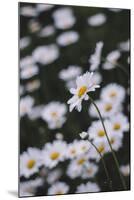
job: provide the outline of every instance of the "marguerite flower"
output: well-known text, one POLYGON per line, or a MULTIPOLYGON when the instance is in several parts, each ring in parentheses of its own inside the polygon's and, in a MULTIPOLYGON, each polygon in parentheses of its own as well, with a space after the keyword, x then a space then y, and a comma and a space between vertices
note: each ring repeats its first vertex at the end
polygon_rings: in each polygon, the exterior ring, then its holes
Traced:
POLYGON ((124 41, 120 43, 119 44, 118 46, 121 51, 125 51, 126 52, 130 50, 130 40, 129 39, 126 41, 124 41))
POLYGON ((50 102, 48 105, 44 106, 44 110, 43 108, 42 113, 41 115, 42 119, 46 121, 48 123, 48 127, 51 129, 61 128, 63 124, 64 124, 66 120, 65 115, 67 111, 66 105, 59 102, 50 102))
POLYGON ((98 171, 98 166, 93 163, 89 162, 86 162, 85 165, 85 167, 84 167, 82 172, 81 175, 82 178, 85 179, 93 178, 98 171))
POLYGON ((59 44, 59 45, 64 47, 65 46, 72 44, 78 41, 79 37, 79 34, 75 31, 69 31, 65 32, 58 36, 57 40, 57 44, 59 44))
POLYGON ((59 74, 59 78, 65 81, 68 81, 73 80, 78 76, 81 74, 82 70, 79 66, 75 65, 71 65, 69 66, 67 67, 69 68, 61 70, 59 74))
POLYGON ((40 87, 40 82, 37 78, 37 80, 33 80, 28 82, 25 87, 26 89, 26 91, 31 92, 35 91, 36 90, 40 87))
POLYGON ((23 6, 20 11, 20 14, 26 17, 33 17, 37 16, 37 12, 35 8, 31 6, 23 6))
POLYGON ((61 195, 65 194, 69 191, 69 187, 66 183, 62 182, 57 182, 53 184, 48 190, 48 195, 61 195))
POLYGON ((55 27, 59 29, 66 29, 70 28, 75 24, 76 20, 74 16, 67 16, 64 18, 57 19, 56 17, 55 22, 55 27))
POLYGON ((26 48, 28 45, 29 47, 29 45, 31 41, 30 37, 24 37, 20 39, 20 49, 22 50, 26 48))
POLYGON ((55 29, 54 26, 50 25, 48 25, 45 27, 39 32, 38 36, 41 37, 48 37, 54 34, 55 33, 55 29))
POLYGON ((36 10, 39 12, 47 11, 51 9, 51 7, 52 9, 54 5, 45 4, 41 3, 43 4, 37 4, 36 6, 36 10))
POLYGON ((25 177, 28 178, 32 175, 38 172, 39 168, 42 164, 42 162, 41 151, 39 149, 35 148, 29 147, 27 151, 25 153, 24 151, 22 155, 21 153, 20 160, 20 175, 25 177))
POLYGON ((96 14, 88 18, 88 24, 91 26, 95 27, 100 26, 106 22, 106 15, 102 13, 97 13, 99 14, 96 14))
POLYGON ((95 183, 89 182, 85 183, 87 184, 81 184, 78 186, 77 187, 76 193, 80 193, 93 192, 99 192, 100 190, 99 186, 95 183))
POLYGON ((47 181, 49 184, 53 184, 53 183, 57 182, 62 175, 62 170, 58 168, 59 169, 56 169, 52 171, 50 172, 52 173, 48 173, 47 180, 47 181))
POLYGON ((65 157, 66 150, 67 146, 66 142, 60 140, 56 140, 52 143, 46 143, 46 144, 43 150, 42 151, 42 155, 43 161, 45 166, 51 168, 55 167, 60 161, 64 161, 65 157))
POLYGON ((38 32, 41 28, 41 25, 38 20, 33 19, 28 22, 28 27, 30 31, 30 32, 34 33, 38 32))
POLYGON ((31 110, 34 103, 34 99, 33 98, 29 96, 24 96, 26 97, 21 98, 20 103, 20 116, 22 117, 27 114, 29 114, 31 110))
POLYGON ((76 90, 75 88, 71 88, 70 91, 73 95, 73 97, 66 103, 70 104, 70 113, 76 106, 76 109, 80 112, 82 108, 82 100, 88 100, 89 98, 87 93, 94 91, 95 91, 95 89, 100 87, 100 86, 95 84, 93 80, 93 71, 92 73, 88 72, 85 73, 85 74, 78 77, 77 76, 76 83, 76 90))
POLYGON ((129 176, 130 172, 130 165, 128 164, 126 165, 122 165, 120 168, 121 173, 125 176, 129 176))
POLYGON ((31 65, 33 66, 28 66, 24 68, 21 70, 20 75, 21 79, 28 79, 38 74, 39 73, 39 69, 37 65, 31 65))
POLYGON ((34 64, 34 60, 32 56, 27 56, 23 58, 20 60, 20 68, 22 69, 27 67, 35 65, 34 64))

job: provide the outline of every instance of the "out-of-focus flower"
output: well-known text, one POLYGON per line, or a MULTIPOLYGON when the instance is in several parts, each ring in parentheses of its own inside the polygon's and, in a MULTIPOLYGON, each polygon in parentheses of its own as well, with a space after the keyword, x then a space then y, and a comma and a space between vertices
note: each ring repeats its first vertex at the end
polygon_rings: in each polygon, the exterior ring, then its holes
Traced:
POLYGON ((68 18, 68 16, 65 18, 55 19, 55 27, 59 29, 66 29, 70 28, 74 25, 76 20, 74 16, 69 16, 68 18))
POLYGON ((88 18, 88 23, 89 25, 94 27, 99 26, 100 26, 105 23, 107 19, 105 14, 101 13, 97 14, 96 14, 88 18))
POLYGON ((85 183, 87 184, 81 184, 78 186, 77 187, 76 193, 80 193, 91 192, 99 192, 100 190, 99 186, 95 183, 89 182, 85 183))
POLYGON ((122 165, 120 168, 121 173, 125 176, 129 176, 130 172, 130 165, 128 164, 126 165, 122 165))
POLYGON ((106 60, 106 62, 102 65, 103 69, 110 70, 108 69, 112 69, 116 67, 117 60, 119 59, 121 55, 120 51, 116 50, 115 50, 111 52, 107 55, 106 60))
POLYGON ((109 8, 110 11, 115 12, 121 12, 122 10, 123 9, 115 8, 109 8))
POLYGON ((64 46, 63 47, 74 43, 78 41, 79 37, 79 34, 75 31, 68 31, 66 32, 65 32, 58 36, 57 41, 57 42, 60 46, 64 46))
POLYGON ((20 39, 20 49, 22 50, 26 48, 28 45, 29 47, 29 45, 31 41, 30 37, 24 37, 20 39))
MULTIPOLYGON (((110 117, 116 114, 121 111, 122 111, 122 105, 118 102, 108 101, 99 100, 95 101, 95 102, 97 106, 101 112, 102 117, 105 118, 110 117)), ((89 114, 90 116, 99 118, 98 112, 96 110, 93 104, 91 104, 91 106, 89 108, 89 114)))
POLYGON ((97 42, 94 54, 91 55, 89 59, 89 63, 91 64, 90 69, 92 71, 96 70, 96 68, 97 70, 99 66, 101 61, 101 55, 103 46, 103 42, 99 41, 101 42, 97 42))
POLYGON ((67 67, 69 68, 61 70, 59 74, 59 78, 65 81, 68 81, 74 79, 81 74, 82 70, 79 66, 74 65, 70 65, 70 66, 67 67))
POLYGON ((59 103, 61 102, 52 102, 48 104, 49 105, 44 106, 44 110, 43 108, 42 113, 41 115, 42 119, 46 121, 47 122, 50 129, 52 129, 61 128, 63 124, 64 124, 66 120, 65 115, 67 111, 66 105, 64 104, 59 103))
POLYGON ((48 195, 60 195, 65 194, 69 191, 69 187, 66 183, 62 182, 57 182, 53 184, 48 190, 48 195))
POLYGON ((43 162, 46 167, 52 168, 56 166, 60 161, 64 161, 65 157, 66 150, 67 146, 66 142, 60 140, 56 140, 52 143, 46 143, 44 149, 42 150, 42 154, 43 162))
POLYGON ((96 84, 100 84, 102 81, 102 77, 100 73, 99 72, 95 72, 93 78, 93 82, 96 84))
POLYGON ((25 87, 27 88, 25 89, 29 92, 32 92, 36 90, 40 87, 40 82, 37 78, 37 80, 33 80, 28 82, 25 87))
POLYGON ((41 3, 43 4, 37 4, 36 7, 37 12, 40 12, 38 13, 42 12, 47 11, 54 7, 54 5, 45 4, 41 3))
POLYGON ((40 63, 44 65, 50 64, 54 62, 59 56, 59 51, 58 47, 54 44, 50 44, 52 45, 41 46, 36 48, 33 53, 33 57, 35 60, 35 61, 40 63))
POLYGON ((73 13, 72 9, 68 7, 69 8, 64 7, 66 8, 60 8, 53 12, 53 18, 56 19, 66 18, 66 17, 74 15, 73 14, 73 13))
POLYGON ((26 17, 36 17, 37 16, 37 12, 35 8, 31 6, 24 6, 26 7, 22 7, 20 11, 20 14, 26 17))
POLYGON ((58 132, 57 134, 56 132, 55 138, 58 140, 63 140, 63 134, 58 132))
POLYGON ((22 117, 27 114, 29 114, 29 113, 31 110, 34 103, 34 99, 32 97, 28 96, 21 98, 20 103, 20 116, 22 117))
POLYGON ((75 90, 75 88, 71 88, 70 91, 71 94, 73 94, 73 97, 70 99, 69 99, 67 103, 70 104, 70 113, 76 106, 76 109, 80 112, 82 108, 82 104, 81 106, 83 100, 88 100, 89 98, 87 93, 95 91, 95 89, 101 87, 98 85, 94 84, 93 79, 93 71, 92 73, 88 72, 86 72, 86 73, 78 77, 77 76, 76 83, 77 86, 75 90))
POLYGON ((40 118, 43 107, 44 106, 40 105, 38 106, 34 106, 30 111, 28 114, 28 117, 32 120, 36 120, 34 119, 40 118))
POLYGON ((34 19, 30 20, 28 24, 28 29, 29 27, 30 32, 34 33, 39 31, 41 29, 41 25, 40 25, 39 21, 38 21, 34 19))
POLYGON ((32 175, 38 172, 39 168, 42 164, 41 151, 39 149, 35 148, 29 147, 25 153, 24 151, 22 155, 21 153, 20 160, 20 175, 25 177, 28 178, 32 175))
POLYGON ((100 96, 102 100, 106 101, 115 102, 122 103, 124 101, 125 95, 125 89, 120 85, 116 83, 111 83, 109 84, 104 87, 103 88, 101 91, 101 92, 100 96))
POLYGON ((55 29, 54 26, 50 25, 46 26, 42 29, 41 30, 38 35, 40 37, 48 37, 54 34, 55 33, 55 29))
POLYGON ((42 186, 43 183, 43 179, 40 178, 36 178, 36 179, 28 181, 22 182, 20 183, 19 194, 20 197, 25 197, 34 196, 35 195, 36 189, 37 187, 42 186))
POLYGON ((51 174, 50 172, 47 177, 47 181, 49 184, 53 184, 53 183, 58 181, 62 174, 62 170, 58 168, 59 169, 56 169, 52 171, 51 170, 51 174))
POLYGON ((22 69, 26 67, 28 67, 34 65, 34 61, 32 56, 27 56, 23 58, 20 60, 20 68, 22 69))
POLYGON ((98 171, 98 166, 93 163, 89 162, 87 162, 86 164, 85 162, 85 167, 84 167, 82 172, 81 175, 82 178, 85 179, 93 178, 98 171))
POLYGON ((19 91, 20 96, 24 94, 25 90, 22 84, 21 86, 20 84, 19 91))
POLYGON ((22 69, 20 73, 21 80, 22 79, 28 79, 38 74, 39 73, 39 69, 37 65, 30 65, 32 66, 28 66, 22 69))
POLYGON ((119 43, 118 48, 122 51, 129 51, 130 49, 130 43, 129 39, 126 41, 122 41, 124 42, 119 43))

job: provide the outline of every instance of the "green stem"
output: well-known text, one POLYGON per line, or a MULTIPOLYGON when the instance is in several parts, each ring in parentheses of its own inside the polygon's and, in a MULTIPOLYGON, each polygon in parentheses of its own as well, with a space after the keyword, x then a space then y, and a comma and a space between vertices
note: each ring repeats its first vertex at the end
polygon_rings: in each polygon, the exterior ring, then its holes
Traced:
POLYGON ((102 162, 105 172, 109 185, 110 190, 112 191, 113 190, 112 187, 112 183, 110 179, 110 178, 106 165, 103 157, 100 152, 96 146, 92 141, 88 139, 88 140, 91 144, 96 150, 100 156, 102 162))
POLYGON ((127 190, 126 184, 122 175, 120 171, 119 163, 116 157, 115 153, 113 149, 109 138, 104 124, 103 119, 100 112, 98 107, 92 98, 89 96, 89 97, 91 101, 95 107, 99 115, 99 117, 100 119, 105 132, 106 137, 110 147, 113 157, 114 160, 116 165, 117 170, 119 174, 120 179, 122 183, 124 190, 127 190))

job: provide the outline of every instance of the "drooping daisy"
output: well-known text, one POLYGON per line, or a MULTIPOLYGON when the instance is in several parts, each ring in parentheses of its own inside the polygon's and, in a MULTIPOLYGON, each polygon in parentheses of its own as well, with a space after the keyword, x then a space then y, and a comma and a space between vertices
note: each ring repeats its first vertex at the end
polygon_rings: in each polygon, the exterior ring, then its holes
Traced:
POLYGON ((106 15, 102 13, 97 13, 99 14, 96 14, 88 18, 88 24, 91 26, 95 27, 100 26, 105 23, 107 18, 106 19, 106 15))
POLYGON ((123 88, 124 87, 116 83, 111 83, 109 84, 104 87, 103 88, 101 91, 100 97, 105 101, 109 101, 117 103, 117 102, 120 103, 124 101, 125 95, 125 89, 123 88))
POLYGON ((20 160, 20 175, 25 177, 28 178, 32 175, 38 172, 39 168, 42 164, 42 159, 41 155, 42 155, 40 150, 36 148, 29 147, 25 153, 24 151, 22 155, 21 153, 20 160))
POLYGON ((90 65, 91 63, 90 70, 93 71, 95 70, 98 69, 99 66, 101 61, 101 55, 103 46, 103 42, 101 41, 99 42, 97 42, 94 54, 91 55, 88 61, 89 61, 90 65))
POLYGON ((69 31, 65 32, 58 36, 57 41, 57 42, 59 45, 65 47, 63 46, 67 46, 74 43, 78 41, 79 37, 79 34, 75 31, 69 31))
POLYGON ((20 103, 20 116, 22 117, 27 114, 29 114, 29 113, 31 110, 34 103, 34 99, 33 98, 29 96, 24 96, 26 97, 21 98, 20 103))
POLYGON ((125 176, 129 176, 130 172, 130 165, 128 164, 126 165, 122 165, 120 168, 121 173, 125 176))
POLYGON ((24 68, 21 70, 20 75, 21 79, 28 79, 38 74, 39 73, 39 69, 37 65, 31 65, 33 66, 28 66, 24 68))
POLYGON ((99 192, 100 190, 99 186, 95 183, 91 182, 87 182, 86 184, 81 184, 78 186, 77 187, 76 193, 80 193, 93 192, 99 192))
POLYGON ((39 178, 36 178, 36 179, 28 181, 22 182, 20 183, 19 192, 19 196, 21 197, 25 197, 34 196, 36 191, 36 188, 43 185, 43 179, 39 178))
POLYGON ((106 60, 103 65, 102 64, 103 69, 109 70, 115 68, 117 63, 117 60, 120 58, 121 54, 119 50, 115 50, 111 52, 107 55, 106 60))
POLYGON ((31 41, 30 37, 24 37, 20 39, 20 49, 22 50, 26 48, 28 45, 29 47, 29 45, 31 41))
POLYGON ((44 65, 50 64, 54 62, 59 56, 59 51, 58 47, 54 44, 50 44, 52 45, 41 46, 36 48, 33 53, 33 57, 35 60, 35 61, 40 63, 44 65))
POLYGON ((37 80, 33 80, 28 82, 25 87, 26 89, 26 91, 31 92, 35 91, 36 90, 40 87, 40 82, 37 78, 37 80))
POLYGON ((53 184, 48 190, 48 195, 62 195, 68 193, 69 189, 69 186, 64 182, 57 182, 53 184))
POLYGON ((67 146, 66 142, 60 140, 56 140, 52 143, 46 143, 46 144, 43 150, 42 149, 42 154, 43 162, 46 167, 52 168, 56 166, 60 161, 64 161, 65 157, 66 150, 67 146))
POLYGON ((20 14, 26 17, 33 17, 37 16, 37 12, 35 8, 31 6, 23 6, 20 11, 20 14))
POLYGON ((86 162, 85 165, 85 167, 84 167, 82 172, 81 175, 82 178, 85 179, 93 178, 98 171, 98 166, 93 163, 89 162, 86 162))
POLYGON ((48 37, 54 34, 55 33, 55 29, 54 26, 50 25, 45 26, 39 33, 38 36, 41 37, 48 37))
POLYGON ((100 87, 100 86, 95 84, 93 81, 93 71, 92 73, 88 72, 86 72, 86 73, 78 77, 77 76, 76 82, 76 86, 77 86, 75 90, 75 88, 71 88, 70 91, 73 95, 73 97, 66 103, 70 104, 70 113, 76 106, 76 109, 80 112, 82 108, 82 100, 88 100, 89 98, 87 93, 90 92, 95 91, 95 89, 100 87))
POLYGON ((50 102, 48 105, 44 106, 44 110, 43 108, 41 116, 43 120, 45 120, 48 124, 49 128, 52 129, 61 128, 63 124, 64 124, 66 120, 65 115, 67 111, 66 105, 59 102, 50 102))

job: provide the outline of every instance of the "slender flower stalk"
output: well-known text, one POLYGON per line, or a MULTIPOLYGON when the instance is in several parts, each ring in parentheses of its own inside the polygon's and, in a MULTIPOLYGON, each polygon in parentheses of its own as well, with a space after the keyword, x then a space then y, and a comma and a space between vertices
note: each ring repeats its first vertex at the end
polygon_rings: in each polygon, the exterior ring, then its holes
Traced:
POLYGON ((115 153, 113 149, 109 138, 104 124, 103 119, 100 112, 98 107, 92 98, 89 96, 89 98, 92 103, 95 107, 99 115, 99 117, 100 119, 105 132, 106 137, 112 153, 114 161, 115 161, 116 167, 119 174, 120 179, 122 183, 124 189, 126 190, 127 189, 125 181, 120 171, 120 168, 119 163, 116 157, 115 153))

